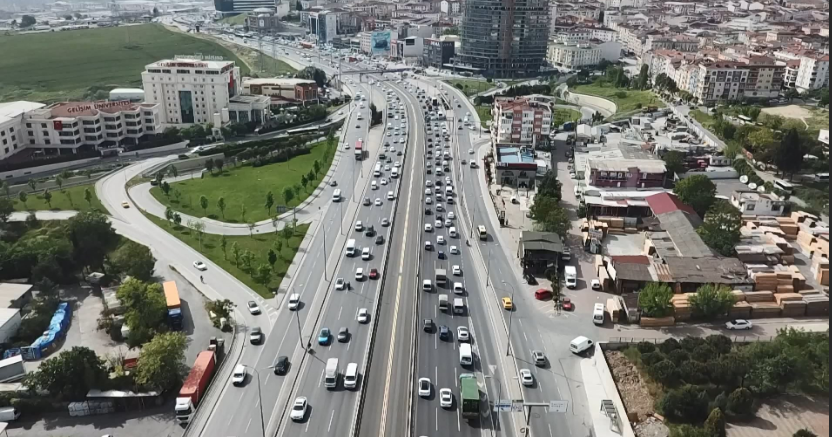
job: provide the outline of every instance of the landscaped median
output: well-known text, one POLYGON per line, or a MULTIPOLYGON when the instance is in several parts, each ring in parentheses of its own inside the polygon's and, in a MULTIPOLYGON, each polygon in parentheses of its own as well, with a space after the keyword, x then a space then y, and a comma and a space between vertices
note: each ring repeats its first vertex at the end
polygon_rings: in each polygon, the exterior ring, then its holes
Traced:
POLYGON ((268 234, 257 234, 250 236, 230 236, 207 234, 184 224, 176 224, 146 213, 146 217, 165 230, 199 252, 263 297, 272 298, 293 260, 309 228, 309 224, 300 224, 293 228, 291 225, 284 227, 282 231, 268 234))
POLYGON ((284 138, 248 143, 241 146, 229 145, 213 150, 209 153, 225 152, 225 159, 211 160, 201 178, 161 184, 152 188, 150 192, 160 203, 174 210, 196 217, 202 216, 216 220, 232 223, 253 223, 272 218, 278 205, 290 208, 300 205, 315 191, 331 166, 336 150, 335 137, 307 146, 302 144, 312 138, 304 137, 294 145, 284 138), (294 156, 287 159, 280 158, 288 149, 294 156), (236 166, 230 163, 236 160, 246 162, 236 166), (273 163, 266 163, 270 160, 278 161, 273 163))
POLYGON ((50 190, 38 192, 20 192, 18 195, 9 197, 13 203, 15 211, 55 211, 70 210, 83 211, 94 210, 107 212, 98 198, 93 184, 86 184, 66 188, 50 190))

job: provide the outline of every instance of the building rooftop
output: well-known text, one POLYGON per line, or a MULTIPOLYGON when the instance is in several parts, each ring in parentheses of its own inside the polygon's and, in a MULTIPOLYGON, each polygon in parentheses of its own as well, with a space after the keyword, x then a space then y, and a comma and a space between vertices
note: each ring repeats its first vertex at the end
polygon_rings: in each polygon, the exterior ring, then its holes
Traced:
POLYGON ((136 111, 143 107, 150 108, 159 104, 141 103, 136 103, 125 100, 121 101, 108 101, 86 102, 64 102, 53 104, 47 108, 51 113, 51 118, 72 118, 82 116, 96 116, 101 112, 111 114, 127 111, 136 111))
POLYGON ((243 78, 243 85, 265 85, 288 86, 311 84, 316 84, 315 80, 296 78, 243 78))
POLYGON ((498 156, 496 161, 511 164, 535 164, 534 154, 532 150, 522 147, 500 147, 498 144, 497 151, 498 156))
POLYGON ((732 197, 737 199, 738 202, 768 200, 774 202, 786 202, 781 201, 779 197, 773 194, 767 193, 761 193, 757 191, 751 190, 739 190, 733 192, 732 197))
POLYGON ((45 104, 36 102, 20 101, 16 101, 12 102, 0 103, 0 123, 3 123, 20 115, 31 110, 43 108, 45 104))
POLYGON ((18 300, 31 290, 34 286, 30 284, 0 283, 0 308, 8 308, 14 302, 18 300))
POLYGON ((647 202, 654 214, 658 215, 673 211, 677 211, 680 210, 692 215, 696 215, 696 214, 692 207, 681 202, 678 197, 674 194, 666 192, 658 193, 646 198, 647 202))
POLYGON ((533 251, 544 251, 557 252, 559 253, 563 251, 563 244, 558 234, 546 232, 523 231, 521 236, 520 243, 522 247, 522 251, 528 250, 533 251))
POLYGON ((185 68, 196 68, 221 69, 234 64, 234 61, 228 60, 204 60, 181 58, 176 58, 174 59, 167 59, 158 61, 147 65, 145 69, 174 68, 178 67, 185 68))
POLYGON ((651 261, 649 257, 645 256, 611 256, 612 264, 615 271, 615 279, 639 281, 647 282, 656 280, 654 273, 651 269, 651 261))
POLYGON ((713 255, 713 251, 705 244, 696 232, 696 228, 701 224, 701 220, 696 214, 692 215, 680 210, 676 210, 656 215, 662 228, 670 238, 679 256, 709 256, 713 255))
POLYGON ((654 159, 618 159, 612 160, 592 159, 588 160, 590 168, 600 171, 606 171, 625 172, 630 169, 635 168, 644 173, 663 173, 667 171, 663 161, 654 159))
POLYGON ((674 257, 670 256, 664 259, 669 268, 675 282, 706 284, 706 283, 732 285, 737 284, 744 284, 748 282, 747 271, 745 266, 739 259, 713 256, 696 257, 692 256, 684 256, 674 257))

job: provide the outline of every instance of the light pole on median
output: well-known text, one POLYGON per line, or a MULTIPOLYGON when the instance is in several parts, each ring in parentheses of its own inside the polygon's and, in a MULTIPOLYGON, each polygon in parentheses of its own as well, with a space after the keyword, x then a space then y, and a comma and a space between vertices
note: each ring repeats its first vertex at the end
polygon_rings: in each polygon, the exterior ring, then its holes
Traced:
POLYGON ((501 281, 502 285, 506 287, 510 287, 512 291, 511 296, 512 305, 512 309, 509 314, 508 332, 507 339, 506 352, 506 356, 509 356, 511 353, 511 347, 510 338, 512 322, 512 316, 514 311, 513 306, 514 305, 515 289, 512 285, 508 284, 504 281, 501 281))
MULTIPOLYGON (((266 436, 262 398, 261 384, 261 380, 259 372, 254 366, 243 365, 247 368, 251 370, 255 373, 257 379, 258 393, 259 413, 260 417, 261 429, 261 433, 262 437, 266 436)), ((274 366, 270 366, 266 369, 273 369, 274 366)))

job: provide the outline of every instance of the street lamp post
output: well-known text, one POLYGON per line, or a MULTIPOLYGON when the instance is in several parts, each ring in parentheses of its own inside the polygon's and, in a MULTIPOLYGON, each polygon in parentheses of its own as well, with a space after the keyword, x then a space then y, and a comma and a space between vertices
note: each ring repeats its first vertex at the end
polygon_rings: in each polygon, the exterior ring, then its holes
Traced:
MULTIPOLYGON (((260 417, 261 429, 261 435, 264 437, 266 436, 266 432, 264 418, 262 398, 261 385, 261 380, 259 372, 254 366, 243 365, 247 368, 251 369, 255 374, 257 379, 258 393, 259 413, 260 417)), ((272 366, 268 367, 272 369, 272 366)))

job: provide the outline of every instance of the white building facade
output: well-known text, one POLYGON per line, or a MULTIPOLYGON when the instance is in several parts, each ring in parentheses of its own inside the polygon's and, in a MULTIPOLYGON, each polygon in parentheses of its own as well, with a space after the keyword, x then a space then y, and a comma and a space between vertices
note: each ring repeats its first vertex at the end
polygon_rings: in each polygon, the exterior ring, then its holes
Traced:
POLYGON ((800 56, 800 68, 798 69, 795 85, 799 92, 805 92, 811 90, 819 89, 829 85, 829 55, 812 54, 814 55, 808 55, 800 56))

